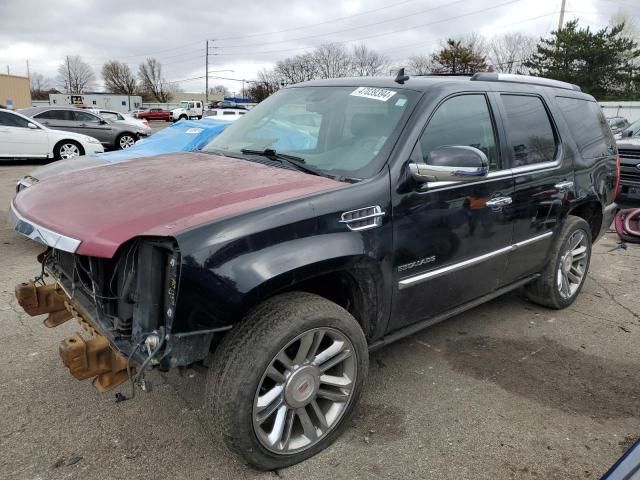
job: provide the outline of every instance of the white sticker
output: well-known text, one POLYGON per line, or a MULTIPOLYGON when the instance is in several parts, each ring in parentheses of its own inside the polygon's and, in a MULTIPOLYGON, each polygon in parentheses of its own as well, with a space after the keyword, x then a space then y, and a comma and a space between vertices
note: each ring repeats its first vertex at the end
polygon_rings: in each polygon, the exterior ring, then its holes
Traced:
POLYGON ((391 90, 384 89, 371 87, 359 87, 350 94, 351 96, 355 96, 367 98, 386 102, 397 93, 391 90))
POLYGON ((401 107, 405 105, 407 100, 406 98, 400 98, 396 101, 395 106, 399 106, 401 107))
POLYGON ((185 133, 190 134, 197 134, 199 133, 204 129, 200 128, 192 127, 194 128, 189 128, 189 129, 185 131, 185 133))

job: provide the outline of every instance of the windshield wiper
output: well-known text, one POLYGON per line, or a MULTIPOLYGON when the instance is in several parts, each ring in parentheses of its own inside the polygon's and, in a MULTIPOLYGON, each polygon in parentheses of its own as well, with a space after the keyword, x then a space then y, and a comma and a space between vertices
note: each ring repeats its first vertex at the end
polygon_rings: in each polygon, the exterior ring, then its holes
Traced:
POLYGON ((326 174, 312 167, 305 165, 305 161, 302 157, 286 154, 278 153, 275 149, 267 148, 263 150, 241 149, 242 154, 256 155, 263 156, 272 160, 277 160, 288 165, 292 166, 298 170, 315 175, 322 176, 327 176, 326 174))

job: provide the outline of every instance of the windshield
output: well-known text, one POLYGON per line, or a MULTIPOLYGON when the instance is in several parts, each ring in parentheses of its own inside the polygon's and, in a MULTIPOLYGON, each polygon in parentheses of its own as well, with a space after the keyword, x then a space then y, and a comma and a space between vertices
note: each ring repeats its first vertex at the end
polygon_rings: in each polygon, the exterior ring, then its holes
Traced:
POLYGON ((257 150, 274 149, 279 153, 293 155, 302 158, 306 164, 328 175, 353 178, 365 178, 375 175, 383 165, 405 121, 420 94, 411 90, 352 86, 342 87, 294 87, 281 90, 254 108, 205 147, 204 151, 241 154, 243 149, 257 150))

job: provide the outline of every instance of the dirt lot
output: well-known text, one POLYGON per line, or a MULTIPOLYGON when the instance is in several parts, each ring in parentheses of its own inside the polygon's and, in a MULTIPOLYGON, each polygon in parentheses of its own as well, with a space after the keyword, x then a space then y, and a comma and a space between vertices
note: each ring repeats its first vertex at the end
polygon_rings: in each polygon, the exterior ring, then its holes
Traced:
POLYGON ((134 400, 116 404, 112 393, 100 394, 87 382, 78 382, 67 373, 57 353, 59 341, 78 330, 72 322, 51 330, 42 326, 42 318, 32 318, 21 312, 13 296, 14 284, 34 276, 37 269, 35 258, 41 247, 14 234, 5 219, 15 180, 33 167, 24 164, 0 165, 0 300, 0 478, 12 479, 79 478, 167 478, 216 479, 257 478, 317 479, 426 478, 437 479, 597 479, 640 434, 640 299, 638 292, 640 248, 609 252, 615 245, 615 235, 608 235, 595 248, 591 270, 582 295, 572 307, 563 311, 546 310, 526 302, 516 294, 506 296, 397 343, 372 355, 368 387, 350 429, 329 449, 305 463, 279 472, 259 473, 243 467, 207 429, 202 410, 203 376, 192 369, 167 375, 151 374, 155 387, 150 394, 139 393, 134 400))

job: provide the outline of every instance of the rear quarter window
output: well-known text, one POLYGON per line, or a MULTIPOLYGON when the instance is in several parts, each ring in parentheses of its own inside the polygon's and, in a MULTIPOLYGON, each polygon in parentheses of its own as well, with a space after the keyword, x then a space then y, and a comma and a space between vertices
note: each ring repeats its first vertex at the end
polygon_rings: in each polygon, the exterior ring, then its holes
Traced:
POLYGON ((559 106, 571 132, 572 136, 584 158, 594 158, 612 154, 614 150, 615 141, 612 135, 606 119, 597 103, 593 101, 567 97, 556 97, 559 106))

